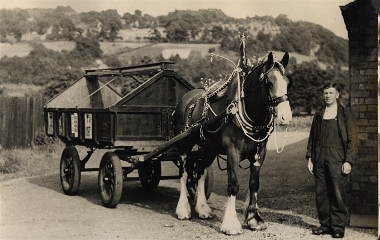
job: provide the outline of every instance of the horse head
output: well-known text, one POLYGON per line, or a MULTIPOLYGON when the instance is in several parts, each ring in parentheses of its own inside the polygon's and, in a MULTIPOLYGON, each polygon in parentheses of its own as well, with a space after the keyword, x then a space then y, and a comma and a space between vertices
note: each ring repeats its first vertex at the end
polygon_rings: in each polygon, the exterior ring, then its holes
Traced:
POLYGON ((263 61, 248 71, 245 78, 244 77, 243 89, 245 97, 245 101, 247 114, 252 119, 258 119, 254 117, 262 115, 264 110, 269 114, 273 114, 278 117, 276 119, 278 125, 287 125, 292 119, 292 114, 287 93, 292 84, 291 80, 286 77, 285 73, 285 69, 288 64, 289 58, 289 54, 286 52, 280 62, 275 61, 272 52, 266 57, 266 61, 263 61))

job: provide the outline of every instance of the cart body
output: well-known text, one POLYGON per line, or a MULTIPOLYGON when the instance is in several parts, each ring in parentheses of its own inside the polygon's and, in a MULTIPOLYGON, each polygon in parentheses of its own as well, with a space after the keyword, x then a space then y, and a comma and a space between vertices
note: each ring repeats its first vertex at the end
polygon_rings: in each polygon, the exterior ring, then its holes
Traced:
POLYGON ((86 70, 85 75, 60 94, 47 103, 44 110, 46 125, 46 132, 48 136, 56 136, 69 145, 79 145, 98 148, 114 148, 132 146, 142 152, 148 152, 157 146, 173 137, 173 126, 171 122, 171 115, 176 104, 184 94, 194 88, 174 71, 174 64, 170 62, 162 62, 160 63, 113 69, 86 70), (123 97, 104 81, 104 77, 119 78, 138 77, 141 84, 123 97))
MULTIPOLYGON (((174 62, 162 62, 151 64, 119 68, 85 70, 85 74, 65 90, 46 103, 44 110, 46 136, 57 137, 67 145, 61 156, 60 173, 62 189, 67 195, 77 195, 81 178, 81 172, 90 171, 99 171, 98 182, 101 200, 106 207, 117 207, 122 192, 123 180, 137 180, 127 176, 137 168, 139 174, 138 178, 145 189, 154 191, 161 179, 180 179, 184 169, 180 162, 180 156, 176 148, 176 144, 190 135, 199 131, 196 127, 174 137, 172 115, 176 105, 184 94, 195 88, 174 71, 174 62), (110 149, 114 151, 103 154, 99 168, 86 168, 86 164, 95 149, 110 149), (161 161, 172 161, 179 168, 178 175, 172 176, 161 176, 161 161), (75 146, 84 146, 90 149, 86 157, 80 159, 75 146), (122 86, 131 88, 127 94, 122 94, 122 86), (120 160, 128 162, 131 166, 121 167, 120 160)), ((197 175, 194 171, 189 177, 189 192, 195 192, 197 181, 197 175)), ((201 160, 202 155, 200 150, 195 150, 191 157, 201 160)), ((210 175, 207 187, 210 197, 212 179, 210 175)))

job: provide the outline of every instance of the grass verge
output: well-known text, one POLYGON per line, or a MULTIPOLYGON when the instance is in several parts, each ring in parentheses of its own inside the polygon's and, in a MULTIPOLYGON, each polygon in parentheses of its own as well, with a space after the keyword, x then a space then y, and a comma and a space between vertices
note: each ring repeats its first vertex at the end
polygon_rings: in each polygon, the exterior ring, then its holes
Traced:
POLYGON ((59 161, 56 160, 61 158, 60 156, 64 148, 64 144, 57 140, 51 143, 40 146, 33 149, 0 149, 0 181, 8 180, 16 178, 51 174, 59 172, 59 161))

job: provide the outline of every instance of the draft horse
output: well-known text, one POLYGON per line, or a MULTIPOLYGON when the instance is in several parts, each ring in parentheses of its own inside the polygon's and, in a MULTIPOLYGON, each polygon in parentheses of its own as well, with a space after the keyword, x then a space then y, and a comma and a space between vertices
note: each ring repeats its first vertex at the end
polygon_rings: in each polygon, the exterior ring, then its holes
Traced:
POLYGON ((274 61, 273 53, 269 53, 264 61, 254 67, 249 67, 241 60, 223 86, 210 93, 202 89, 195 89, 185 94, 176 107, 174 116, 175 126, 175 131, 179 133, 213 118, 225 114, 221 119, 212 124, 200 129, 200 134, 195 134, 191 136, 178 146, 185 170, 180 179, 180 195, 176 210, 178 219, 191 219, 191 210, 188 198, 186 183, 188 175, 186 171, 187 161, 193 161, 188 157, 195 144, 202 148, 204 153, 200 171, 195 202, 195 210, 200 218, 205 219, 213 217, 205 195, 205 176, 207 169, 212 163, 218 154, 227 155, 227 161, 228 185, 227 190, 228 198, 222 223, 220 229, 224 234, 233 235, 242 233, 242 225, 237 217, 235 202, 239 187, 237 172, 241 160, 249 159, 250 171, 249 190, 246 203, 244 226, 252 230, 258 230, 267 229, 264 221, 258 212, 257 197, 259 186, 259 173, 266 155, 266 146, 269 136, 272 132, 275 124, 286 125, 292 120, 292 114, 287 95, 288 88, 291 84, 290 80, 285 76, 285 68, 288 64, 289 56, 286 52, 280 62, 274 61), (217 93, 223 96, 216 97, 217 93))

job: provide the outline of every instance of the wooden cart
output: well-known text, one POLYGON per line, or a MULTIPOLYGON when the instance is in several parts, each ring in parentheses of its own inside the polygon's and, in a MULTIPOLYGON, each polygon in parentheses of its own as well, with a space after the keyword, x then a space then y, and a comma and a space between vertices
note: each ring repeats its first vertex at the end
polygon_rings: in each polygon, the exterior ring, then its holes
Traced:
MULTIPOLYGON (((179 179, 184 169, 180 162, 180 157, 175 145, 189 135, 199 133, 199 125, 175 137, 173 131, 172 114, 176 105, 184 94, 195 88, 176 73, 172 62, 161 62, 152 64, 119 68, 85 70, 85 74, 64 91, 46 103, 44 113, 47 136, 57 137, 65 143, 66 147, 63 151, 60 163, 60 179, 63 191, 68 195, 76 195, 79 189, 81 178, 81 172, 90 171, 98 171, 98 181, 100 197, 104 206, 111 208, 116 207, 122 194, 123 180, 139 180, 144 188, 148 190, 156 189, 161 179, 179 179), (89 160, 95 149, 110 149, 102 157, 99 168, 86 168, 86 164, 89 160), (178 175, 172 176, 161 176, 161 161, 172 161, 178 168, 178 175), (81 159, 75 146, 84 146, 89 149, 87 156, 81 159), (126 84, 132 90, 123 96, 120 91, 120 87, 126 84), (138 169, 138 178, 128 177, 129 173, 138 169), (129 167, 122 167, 120 160, 128 162, 129 167)), ((195 188, 197 184, 196 170, 189 174, 188 185, 190 196, 194 197, 195 188)), ((211 195, 213 175, 210 166, 206 182, 206 197, 211 195)), ((201 149, 195 149, 190 157, 202 161, 202 154, 201 149)))

